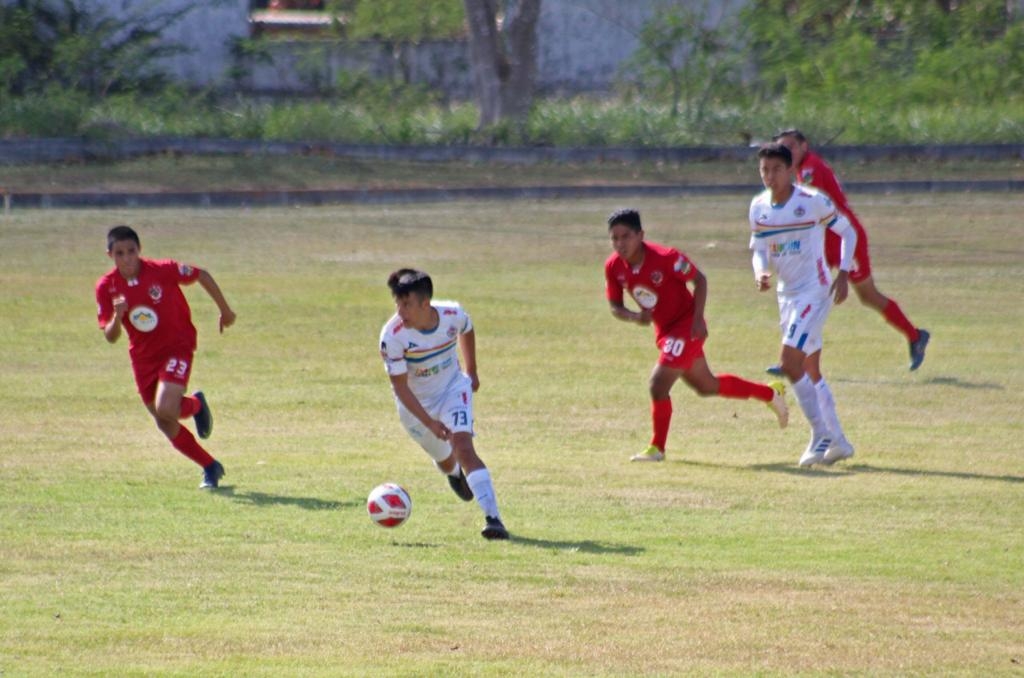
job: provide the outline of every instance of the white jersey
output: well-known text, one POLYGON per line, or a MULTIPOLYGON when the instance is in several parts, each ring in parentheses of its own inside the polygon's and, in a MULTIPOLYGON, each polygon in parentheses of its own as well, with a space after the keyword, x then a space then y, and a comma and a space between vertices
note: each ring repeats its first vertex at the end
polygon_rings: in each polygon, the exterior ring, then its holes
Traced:
POLYGON ((383 327, 380 337, 380 352, 389 377, 408 373, 408 384, 412 392, 421 403, 429 403, 445 393, 452 383, 460 377, 461 371, 458 356, 458 336, 473 330, 472 323, 468 315, 456 301, 432 301, 431 305, 437 311, 439 319, 437 327, 426 332, 406 327, 396 313, 383 327))
POLYGON ((846 218, 837 212, 828 196, 810 186, 793 186, 793 193, 784 205, 772 205, 771 191, 766 189, 752 200, 749 213, 751 230, 750 249, 759 255, 775 269, 778 281, 777 292, 786 296, 819 292, 826 294, 833 281, 825 258, 825 228, 831 227, 841 234, 850 228, 846 218))

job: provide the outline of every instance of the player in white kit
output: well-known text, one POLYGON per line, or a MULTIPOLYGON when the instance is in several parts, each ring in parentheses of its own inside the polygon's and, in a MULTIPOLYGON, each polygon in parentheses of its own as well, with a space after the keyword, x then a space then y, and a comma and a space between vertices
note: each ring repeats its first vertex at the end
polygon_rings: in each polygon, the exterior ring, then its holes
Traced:
POLYGON ((380 337, 380 352, 393 389, 400 420, 409 434, 427 453, 447 477, 452 488, 459 497, 466 501, 476 500, 485 516, 485 526, 481 533, 487 539, 508 539, 509 535, 501 520, 489 471, 476 453, 473 443, 473 393, 479 388, 473 325, 467 313, 455 301, 432 301, 433 287, 431 278, 424 271, 402 268, 389 275, 388 285, 395 300, 396 313, 383 327, 380 337), (465 373, 460 369, 459 350, 466 364, 465 373))
POLYGON ((782 335, 781 366, 811 427, 811 441, 798 462, 803 467, 821 463, 828 464, 851 457, 854 451, 839 422, 832 393, 820 370, 820 355, 823 344, 823 328, 833 302, 842 303, 848 295, 848 282, 857 236, 846 217, 837 211, 827 196, 812 187, 793 185, 792 156, 787 146, 771 142, 758 151, 760 173, 765 190, 752 200, 749 213, 751 232, 750 244, 756 286, 761 291, 768 291, 773 268, 778 277, 777 292, 782 335), (825 258, 825 229, 831 229, 841 237, 841 262, 834 282, 825 258))

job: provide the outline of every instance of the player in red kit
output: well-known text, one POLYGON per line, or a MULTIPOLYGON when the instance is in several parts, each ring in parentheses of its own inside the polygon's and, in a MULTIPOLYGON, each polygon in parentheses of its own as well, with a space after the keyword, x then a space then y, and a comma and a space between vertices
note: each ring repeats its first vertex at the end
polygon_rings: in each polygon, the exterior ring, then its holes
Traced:
POLYGON ((179 424, 179 419, 194 418, 198 435, 205 440, 212 430, 212 416, 202 392, 186 395, 196 343, 196 330, 191 320, 190 308, 180 286, 198 282, 214 301, 220 310, 220 330, 233 325, 236 316, 209 272, 170 260, 154 260, 141 257, 141 245, 137 233, 129 226, 114 226, 107 235, 107 254, 115 263, 115 268, 99 279, 95 288, 99 326, 108 342, 114 343, 120 338, 123 326, 129 338, 129 352, 138 392, 161 432, 169 439, 173 447, 203 468, 203 480, 200 489, 216 488, 225 473, 224 467, 201 446, 189 430, 179 424))
POLYGON ((707 289, 706 278, 686 255, 672 248, 645 241, 639 212, 633 209, 620 209, 608 218, 609 233, 614 252, 605 262, 606 294, 613 316, 624 321, 645 325, 653 324, 660 357, 651 375, 649 385, 652 402, 653 435, 649 447, 643 452, 632 457, 631 461, 662 461, 665 457, 665 448, 672 415, 671 388, 680 377, 699 395, 744 399, 752 398, 765 402, 777 416, 780 427, 786 427, 788 412, 784 397, 784 385, 780 382, 767 385, 751 382, 730 374, 713 374, 706 361, 703 348, 708 332, 704 317, 707 289), (624 292, 628 292, 641 310, 630 310, 624 304, 624 292))
MULTIPOLYGON (((894 327, 905 336, 909 344, 910 371, 917 370, 923 362, 930 335, 927 330, 915 326, 905 315, 897 302, 881 293, 875 285, 872 275, 867 233, 850 206, 838 180, 830 166, 819 156, 810 150, 808 140, 800 130, 790 129, 777 134, 773 140, 786 146, 791 152, 798 183, 810 185, 825 193, 832 201, 837 209, 845 215, 857 233, 857 243, 854 258, 854 267, 850 273, 849 279, 861 303, 876 310, 894 327)), ((831 230, 827 230, 825 247, 827 264, 832 268, 837 268, 840 260, 840 237, 831 230)), ((777 366, 768 369, 769 373, 776 374, 777 366)))

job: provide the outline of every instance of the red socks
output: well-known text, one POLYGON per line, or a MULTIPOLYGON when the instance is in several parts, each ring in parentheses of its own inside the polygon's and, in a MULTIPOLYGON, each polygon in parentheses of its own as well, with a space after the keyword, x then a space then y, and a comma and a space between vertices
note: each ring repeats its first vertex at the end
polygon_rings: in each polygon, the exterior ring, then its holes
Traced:
POLYGON ((749 381, 730 374, 715 375, 719 382, 719 388, 718 395, 726 398, 745 399, 753 398, 765 402, 770 402, 774 395, 773 389, 766 385, 749 381))
POLYGON ((899 306, 894 300, 890 299, 882 313, 888 323, 892 325, 905 335, 908 341, 912 343, 918 340, 919 334, 916 328, 904 314, 899 306))
POLYGON ((650 444, 658 448, 660 450, 664 452, 672 415, 672 403, 670 398, 663 400, 656 400, 652 401, 652 408, 653 436, 650 444))
POLYGON ((191 432, 186 427, 181 426, 177 435, 170 441, 174 448, 197 464, 204 468, 214 461, 214 458, 207 453, 199 444, 191 432))
POLYGON ((194 416, 201 408, 201 404, 198 398, 194 396, 184 395, 181 401, 179 419, 185 419, 194 416))

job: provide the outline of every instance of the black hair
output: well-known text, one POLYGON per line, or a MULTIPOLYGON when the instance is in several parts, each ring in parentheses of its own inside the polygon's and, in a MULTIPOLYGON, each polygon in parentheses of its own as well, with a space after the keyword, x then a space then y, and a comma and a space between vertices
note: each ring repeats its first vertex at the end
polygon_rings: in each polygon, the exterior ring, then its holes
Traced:
POLYGON ((769 158, 775 158, 783 160, 787 167, 791 167, 793 162, 792 158, 792 154, 788 147, 778 142, 771 142, 761 146, 757 154, 758 159, 769 158))
POLYGON ((410 294, 416 294, 424 298, 433 298, 433 286, 431 278, 426 272, 410 268, 401 268, 390 274, 387 283, 392 293, 393 297, 397 299, 406 297, 410 294))
POLYGON ((792 137, 801 142, 808 142, 806 137, 798 128, 789 128, 779 132, 772 137, 772 141, 777 142, 786 137, 792 137))
POLYGON ((141 247, 139 236, 131 227, 124 225, 118 225, 113 227, 108 231, 107 238, 107 252, 112 251, 114 244, 120 241, 134 241, 137 246, 141 247))
POLYGON ((638 210, 631 208, 622 208, 615 211, 608 217, 607 221, 609 229, 620 224, 628 227, 635 232, 640 232, 642 229, 640 214, 638 210))

